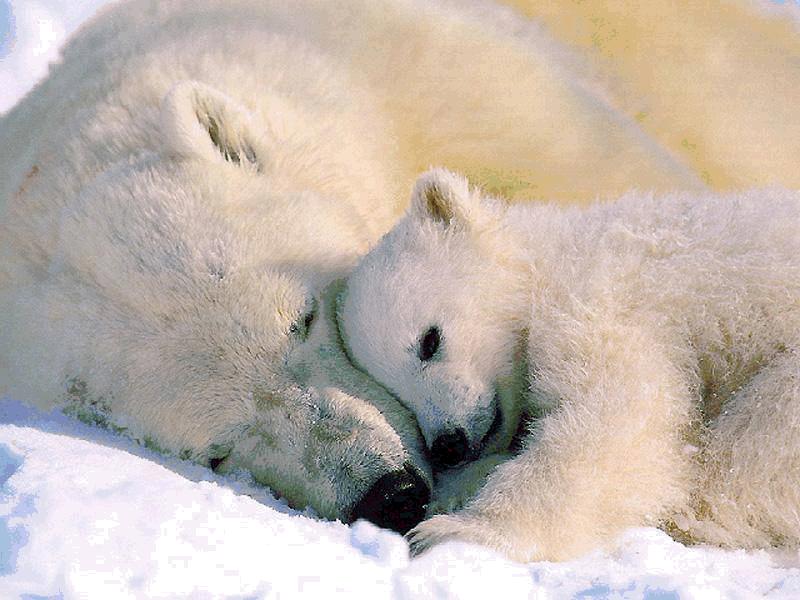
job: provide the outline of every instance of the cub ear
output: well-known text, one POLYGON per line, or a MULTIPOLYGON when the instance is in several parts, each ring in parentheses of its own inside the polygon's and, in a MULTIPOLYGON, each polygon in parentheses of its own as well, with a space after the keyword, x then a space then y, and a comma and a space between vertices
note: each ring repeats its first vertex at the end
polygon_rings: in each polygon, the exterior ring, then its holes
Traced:
POLYGON ((169 152, 181 156, 194 156, 216 161, 222 160, 259 171, 263 170, 263 165, 257 154, 251 114, 247 109, 228 96, 201 82, 187 80, 175 84, 161 102, 161 127, 166 147, 169 152))
POLYGON ((474 220, 479 201, 473 197, 470 191, 468 182, 464 177, 442 168, 437 168, 426 172, 417 179, 412 196, 411 207, 412 213, 421 218, 441 223, 448 226, 461 222, 465 224, 474 220))

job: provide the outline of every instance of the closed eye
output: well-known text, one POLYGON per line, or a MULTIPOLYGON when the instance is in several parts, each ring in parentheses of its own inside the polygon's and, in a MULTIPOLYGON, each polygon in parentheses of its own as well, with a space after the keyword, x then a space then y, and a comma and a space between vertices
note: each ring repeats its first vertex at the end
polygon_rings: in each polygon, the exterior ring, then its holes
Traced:
POLYGON ((312 299, 310 308, 306 311, 300 314, 296 320, 291 325, 289 329, 290 334, 294 335, 304 341, 308 336, 316 315, 317 305, 316 300, 312 299))

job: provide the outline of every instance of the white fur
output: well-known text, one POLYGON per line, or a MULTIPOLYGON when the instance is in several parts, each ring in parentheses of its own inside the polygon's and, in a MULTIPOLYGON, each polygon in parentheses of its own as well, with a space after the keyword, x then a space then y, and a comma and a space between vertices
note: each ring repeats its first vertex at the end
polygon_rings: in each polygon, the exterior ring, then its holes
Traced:
POLYGON ((642 129, 684 161, 712 189, 722 190, 781 184, 789 188, 800 188, 800 170, 796 167, 800 149, 800 120, 796 106, 800 75, 795 58, 800 54, 800 32, 797 3, 741 0, 712 0, 687 6, 678 3, 656 2, 625 3, 618 0, 597 0, 590 2, 554 2, 550 0, 498 0, 543 25, 554 38, 569 46, 583 60, 592 76, 606 91, 609 102, 638 123, 642 129))
POLYGON ((281 1, 137 0, 108 7, 72 39, 48 77, 0 121, 0 390, 47 406, 65 404, 86 417, 110 423, 162 448, 202 460, 229 457, 224 467, 245 467, 297 505, 312 504, 321 515, 346 517, 351 506, 378 477, 409 462, 428 477, 413 419, 337 353, 336 332, 328 320, 331 292, 328 287, 396 220, 417 170, 433 162, 449 164, 500 190, 563 190, 568 198, 584 199, 637 184, 663 188, 698 184, 688 170, 588 88, 571 71, 563 49, 525 21, 479 0, 465 3, 415 0, 281 1), (310 332, 304 331, 303 317, 316 304, 320 308, 310 332))
POLYGON ((657 523, 679 538, 748 547, 800 543, 800 193, 776 189, 717 195, 709 193, 629 194, 619 200, 578 210, 535 204, 510 206, 487 197, 454 174, 439 169, 420 178, 408 215, 362 260, 350 278, 339 311, 344 338, 356 362, 392 390, 416 414, 429 444, 437 431, 454 423, 467 429, 470 444, 485 454, 506 448, 523 412, 533 418, 521 454, 498 467, 475 497, 459 513, 431 517, 410 533, 416 551, 450 538, 487 544, 519 560, 568 558, 611 540, 623 527, 657 523), (485 442, 488 389, 518 390, 502 396, 503 427, 485 442), (432 322, 441 327, 442 346, 436 359, 422 362, 417 354, 419 338, 432 322))

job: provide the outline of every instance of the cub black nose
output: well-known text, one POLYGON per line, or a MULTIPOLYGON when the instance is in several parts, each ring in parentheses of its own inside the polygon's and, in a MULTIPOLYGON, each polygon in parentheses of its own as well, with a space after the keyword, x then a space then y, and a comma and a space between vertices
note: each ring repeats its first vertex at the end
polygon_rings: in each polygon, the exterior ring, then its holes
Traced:
POLYGON ((355 506, 351 514, 351 521, 363 518, 381 527, 390 529, 402 534, 406 533, 423 519, 430 499, 430 489, 414 469, 407 464, 404 469, 388 473, 380 478, 367 492, 355 506))
POLYGON ((467 457, 468 449, 468 445, 466 435, 463 429, 459 429, 442 434, 437 437, 432 444, 430 449, 432 462, 436 468, 447 468, 455 466, 465 461, 467 457))

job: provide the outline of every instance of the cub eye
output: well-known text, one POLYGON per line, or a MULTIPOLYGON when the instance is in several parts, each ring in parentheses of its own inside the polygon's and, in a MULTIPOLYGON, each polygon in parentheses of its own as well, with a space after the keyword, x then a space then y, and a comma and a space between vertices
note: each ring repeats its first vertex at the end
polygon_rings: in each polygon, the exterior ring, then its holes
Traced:
POLYGON ((310 310, 301 314, 289 327, 289 333, 299 337, 303 340, 307 338, 315 318, 316 308, 316 302, 314 299, 310 310))
POLYGON ((439 329, 436 327, 430 327, 423 335, 420 340, 418 351, 418 356, 421 361, 429 361, 437 352, 440 346, 441 336, 439 329))

